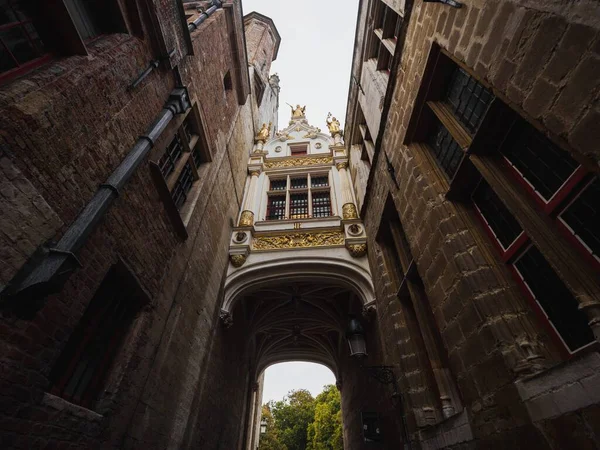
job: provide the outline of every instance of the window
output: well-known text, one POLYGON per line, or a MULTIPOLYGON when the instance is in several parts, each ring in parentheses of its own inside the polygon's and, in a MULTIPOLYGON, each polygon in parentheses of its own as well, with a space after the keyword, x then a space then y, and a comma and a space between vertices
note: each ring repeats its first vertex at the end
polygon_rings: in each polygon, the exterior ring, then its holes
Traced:
POLYGON ((535 200, 543 206, 546 212, 551 212, 561 200, 565 198, 572 187, 573 182, 578 183, 586 173, 568 153, 557 146, 535 129, 522 120, 518 120, 513 126, 507 137, 506 142, 501 151, 506 161, 511 168, 517 180, 533 195, 535 200))
POLYGON ((512 266, 513 270, 522 284, 528 295, 537 302, 542 312, 570 351, 574 351, 594 341, 594 336, 585 315, 579 308, 578 302, 560 279, 556 275, 539 250, 534 246, 529 246, 516 260, 512 266))
POLYGON ((198 109, 195 105, 182 123, 172 139, 167 145, 164 152, 157 161, 150 164, 153 176, 158 187, 162 199, 179 232, 183 237, 187 237, 184 224, 188 222, 193 208, 193 203, 190 198, 197 198, 199 194, 199 183, 210 159, 210 154, 203 129, 200 122, 198 109))
MULTIPOLYGON (((492 92, 437 48, 431 54, 415 108, 418 113, 413 116, 407 132, 407 141, 417 141, 412 147, 441 169, 441 177, 448 182, 447 198, 469 203, 475 215, 526 297, 561 349, 573 352, 593 341, 594 337, 585 316, 573 294, 553 268, 547 256, 550 249, 560 246, 559 254, 569 250, 569 242, 600 271, 600 241, 595 230, 600 229, 600 183, 597 177, 557 145, 495 97, 492 92), (538 248, 531 244, 530 236, 537 237, 538 248), (556 240, 545 237, 556 232, 556 240), (566 238, 564 244, 560 239, 561 231, 566 238), (546 215, 544 221, 535 218, 546 215), (514 189, 504 190, 508 184, 514 189)), ((589 271, 589 265, 583 264, 576 272, 589 271)), ((563 262, 551 260, 557 267, 563 262)), ((574 270, 563 266, 563 271, 574 270)))
POLYGON ((373 158, 375 149, 372 137, 365 118, 362 108, 358 105, 356 114, 357 114, 355 121, 359 126, 354 129, 352 143, 354 145, 360 145, 361 149, 360 159, 370 165, 373 158))
POLYGON ((254 81, 254 92, 256 100, 257 106, 261 105, 265 89, 265 84, 262 80, 259 74, 255 70, 253 79, 254 81))
POLYGON ((372 15, 373 31, 371 37, 371 45, 368 54, 368 58, 376 59, 377 70, 385 71, 389 73, 391 69, 392 60, 399 33, 401 29, 402 19, 398 14, 384 3, 379 0, 374 3, 372 15))
POLYGON ((446 92, 445 99, 450 106, 458 120, 472 133, 477 130, 490 103, 494 98, 492 93, 461 68, 457 66, 452 74, 446 92))
POLYGON ((118 4, 113 1, 93 0, 65 0, 65 4, 74 23, 81 37, 85 41, 89 41, 103 34, 120 31, 124 31, 123 23, 120 21, 121 15, 118 4))
POLYGON ((392 288, 398 300, 397 308, 401 310, 410 339, 402 338, 403 345, 410 345, 410 348, 399 348, 400 353, 417 354, 418 369, 411 368, 414 386, 421 385, 414 390, 428 393, 419 397, 422 412, 416 416, 420 426, 436 423, 459 412, 462 408, 454 381, 450 375, 449 363, 424 287, 412 256, 410 248, 392 200, 387 200, 376 240, 382 256, 384 265, 390 278, 392 288))
POLYGON ((34 67, 45 62, 50 58, 47 48, 38 33, 32 21, 28 7, 29 3, 21 0, 0 0, 0 81, 34 67))
POLYGON ((301 219, 330 217, 332 215, 329 179, 328 174, 309 174, 305 175, 293 175, 282 178, 273 178, 270 182, 270 186, 267 195, 267 208, 265 220, 301 219))
POLYGON ((133 277, 121 263, 111 268, 99 287, 53 369, 50 376, 52 393, 69 401, 89 408, 93 408, 104 385, 112 364, 137 313, 142 305, 147 300, 133 277))
POLYGON ((307 155, 308 151, 308 145, 309 144, 306 143, 302 144, 293 144, 289 146, 290 148, 290 155, 293 156, 298 156, 307 155))
POLYGON ((464 155, 464 153, 451 134, 441 123, 437 122, 432 128, 428 143, 433 154, 439 165, 445 172, 449 179, 452 179, 456 172, 464 155))
POLYGON ((223 82, 224 90, 229 91, 233 89, 233 84, 230 72, 229 70, 225 75, 223 79, 223 82))
POLYGON ((286 197, 281 195, 269 195, 268 200, 266 220, 281 220, 285 219, 286 205, 286 197))
POLYGON ((600 195, 600 179, 596 177, 586 185, 578 196, 570 203, 565 208, 558 217, 561 227, 576 245, 580 246, 590 260, 596 267, 600 267, 600 238, 598 232, 600 229, 600 207, 599 203, 600 195))

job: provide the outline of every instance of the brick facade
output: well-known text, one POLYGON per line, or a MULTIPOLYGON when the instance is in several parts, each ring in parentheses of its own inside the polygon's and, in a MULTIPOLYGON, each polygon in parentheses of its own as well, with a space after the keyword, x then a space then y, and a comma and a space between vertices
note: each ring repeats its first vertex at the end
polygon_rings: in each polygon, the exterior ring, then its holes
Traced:
MULTIPOLYGON (((580 359, 595 361, 598 352, 594 346, 567 358, 512 277, 505 263, 500 261, 467 202, 451 200, 446 194, 451 187, 424 146, 412 143, 410 138, 420 106, 418 95, 427 80, 426 67, 436 46, 488 87, 500 101, 574 156, 594 176, 600 156, 594 144, 594 127, 589 125, 597 118, 599 18, 598 6, 586 1, 571 5, 516 1, 465 1, 460 9, 437 3, 406 2, 402 34, 397 40, 395 58, 383 101, 366 90, 364 54, 360 50, 368 39, 371 1, 361 4, 353 69, 365 92, 352 85, 348 107, 346 138, 358 197, 364 196, 362 213, 369 235, 369 257, 377 293, 377 313, 385 351, 385 363, 399 366, 414 444, 429 448, 595 448, 600 445, 597 419, 592 411, 596 411, 599 386, 587 381, 564 381, 565 374, 584 370, 580 359), (424 380, 420 347, 407 321, 407 311, 397 299, 378 235, 387 222, 383 215, 387 203, 399 217, 441 338, 440 347, 447 356, 449 368, 456 383, 466 413, 455 427, 469 427, 461 432, 451 424, 457 419, 437 420, 426 428, 419 416, 432 402, 418 393, 434 384, 424 380), (351 140, 360 125, 359 108, 363 111, 377 109, 385 130, 370 130, 377 147, 372 161, 361 160, 359 142, 351 140), (523 389, 532 374, 547 390, 562 389, 570 382, 578 391, 551 399, 523 389), (542 406, 554 412, 538 413, 542 400, 570 406, 542 406)), ((596 306, 600 297, 597 273, 574 248, 555 232, 551 222, 522 219, 523 225, 552 267, 579 300, 596 306), (541 236, 544 226, 552 230, 541 236)), ((473 155, 469 159, 521 222, 517 211, 536 211, 526 201, 515 201, 519 191, 494 172, 495 166, 482 156, 473 155)), ((397 12, 396 3, 384 1, 397 12)), ((595 314, 588 310, 590 323, 595 314)), ((433 368, 440 362, 433 357, 433 368)))
MULTIPOLYGON (((220 374, 237 370, 242 380, 244 367, 231 354, 222 363, 222 371, 206 375, 207 361, 226 346, 218 322, 221 281, 228 263, 229 231, 239 209, 246 179, 246 162, 255 132, 252 117, 240 2, 220 6, 191 33, 188 46, 186 22, 176 2, 122 2, 125 20, 130 24, 132 4, 141 19, 141 37, 135 33, 106 35, 86 45, 89 56, 61 57, 0 87, 0 149, 2 220, 0 227, 0 286, 8 292, 36 251, 49 239, 58 241, 104 181, 152 124, 176 85, 185 85, 204 128, 210 157, 197 184, 190 217, 185 220, 187 239, 182 239, 149 171, 149 161, 158 161, 182 124, 185 114, 175 116, 76 256, 81 265, 69 277, 59 293, 43 296, 25 318, 12 296, 3 296, 0 336, 3 370, 0 379, 0 445, 4 448, 220 448, 237 448, 243 438, 237 431, 243 419, 246 387, 231 395, 229 406, 223 403, 212 385, 220 374), (138 310, 115 357, 97 401, 89 410, 50 392, 52 370, 108 270, 120 260, 143 292, 147 302, 138 310), (156 58, 160 63, 136 88, 129 86, 156 58), (222 427, 223 433, 205 438, 199 433, 203 426, 222 427), (200 401, 211 405, 212 422, 196 408, 200 401), (225 74, 232 74, 233 89, 225 88, 225 74), (237 415, 231 413, 230 405, 237 405, 237 415)), ((190 22, 200 14, 192 9, 190 22)))

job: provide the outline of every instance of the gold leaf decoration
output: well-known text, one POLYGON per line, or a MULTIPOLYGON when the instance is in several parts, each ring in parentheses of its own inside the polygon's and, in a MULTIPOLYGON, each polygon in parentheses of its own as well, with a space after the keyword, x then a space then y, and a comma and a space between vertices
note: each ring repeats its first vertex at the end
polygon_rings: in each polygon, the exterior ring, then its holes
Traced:
POLYGON ((303 157, 291 158, 282 160, 274 161, 266 161, 264 164, 265 169, 285 168, 290 167, 297 167, 324 164, 333 164, 333 159, 329 156, 325 156, 323 157, 303 157))
POLYGON ((339 246, 344 244, 344 233, 337 231, 325 231, 327 232, 307 233, 292 233, 283 235, 271 236, 263 236, 255 238, 253 245, 253 250, 274 250, 281 249, 304 248, 330 246, 339 246))
POLYGON ((361 244, 347 244, 346 246, 351 256, 356 258, 364 256, 367 252, 367 245, 368 244, 365 243, 361 244))

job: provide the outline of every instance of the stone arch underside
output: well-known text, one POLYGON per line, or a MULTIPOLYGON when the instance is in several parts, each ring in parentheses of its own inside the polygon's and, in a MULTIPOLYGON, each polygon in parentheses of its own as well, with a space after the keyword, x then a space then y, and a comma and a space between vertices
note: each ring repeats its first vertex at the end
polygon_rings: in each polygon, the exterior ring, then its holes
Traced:
POLYGON ((233 318, 233 325, 244 323, 245 334, 252 349, 252 376, 256 379, 269 365, 286 361, 308 361, 322 364, 331 369, 339 380, 339 360, 348 351, 345 332, 350 314, 360 314, 365 306, 374 300, 373 288, 368 269, 358 264, 326 256, 325 252, 311 256, 276 254, 247 265, 229 275, 226 280, 222 310, 233 318))
POLYGON ((240 269, 228 275, 225 283, 222 310, 232 315, 235 303, 249 293, 254 292, 278 282, 278 280, 284 279, 292 281, 306 281, 321 282, 339 286, 353 292, 364 306, 374 304, 375 294, 370 274, 367 268, 351 261, 329 257, 325 251, 312 252, 311 256, 293 255, 288 256, 281 253, 267 258, 261 258, 255 262, 250 262, 240 269))

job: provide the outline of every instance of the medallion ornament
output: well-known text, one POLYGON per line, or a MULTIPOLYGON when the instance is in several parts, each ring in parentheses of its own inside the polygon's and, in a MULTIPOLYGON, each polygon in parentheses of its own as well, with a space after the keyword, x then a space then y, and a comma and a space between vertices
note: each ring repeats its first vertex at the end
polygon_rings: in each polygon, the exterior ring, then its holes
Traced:
POLYGON ((317 165, 332 164, 333 161, 331 156, 327 156, 323 157, 300 157, 287 159, 283 160, 273 161, 268 161, 264 163, 265 169, 272 169, 304 166, 317 165))
POLYGON ((248 210, 244 210, 241 214, 238 226, 243 227, 248 227, 253 225, 254 221, 254 214, 253 212, 248 210))
POLYGON ((342 206, 343 219, 345 220, 354 219, 358 219, 358 215, 356 207, 353 203, 347 203, 342 206))
POLYGON ((247 233, 245 232, 239 231, 241 232, 237 232, 234 237, 234 242, 238 244, 240 244, 246 241, 248 237, 247 233))
POLYGON ((352 257, 356 258, 364 256, 367 252, 367 245, 368 244, 365 243, 361 244, 347 244, 346 247, 351 255, 352 257))
POLYGON ((240 267, 246 262, 247 256, 242 254, 232 254, 234 255, 230 255, 230 261, 232 265, 236 268, 240 267))
POLYGON ((354 236, 357 236, 361 234, 362 232, 362 228, 357 224, 353 224, 348 227, 348 233, 354 236))
POLYGON ((283 235, 255 237, 253 244, 253 250, 277 250, 282 249, 305 248, 331 246, 339 246, 344 244, 344 234, 339 231, 325 231, 327 232, 309 233, 305 232, 301 233, 291 233, 283 235))

